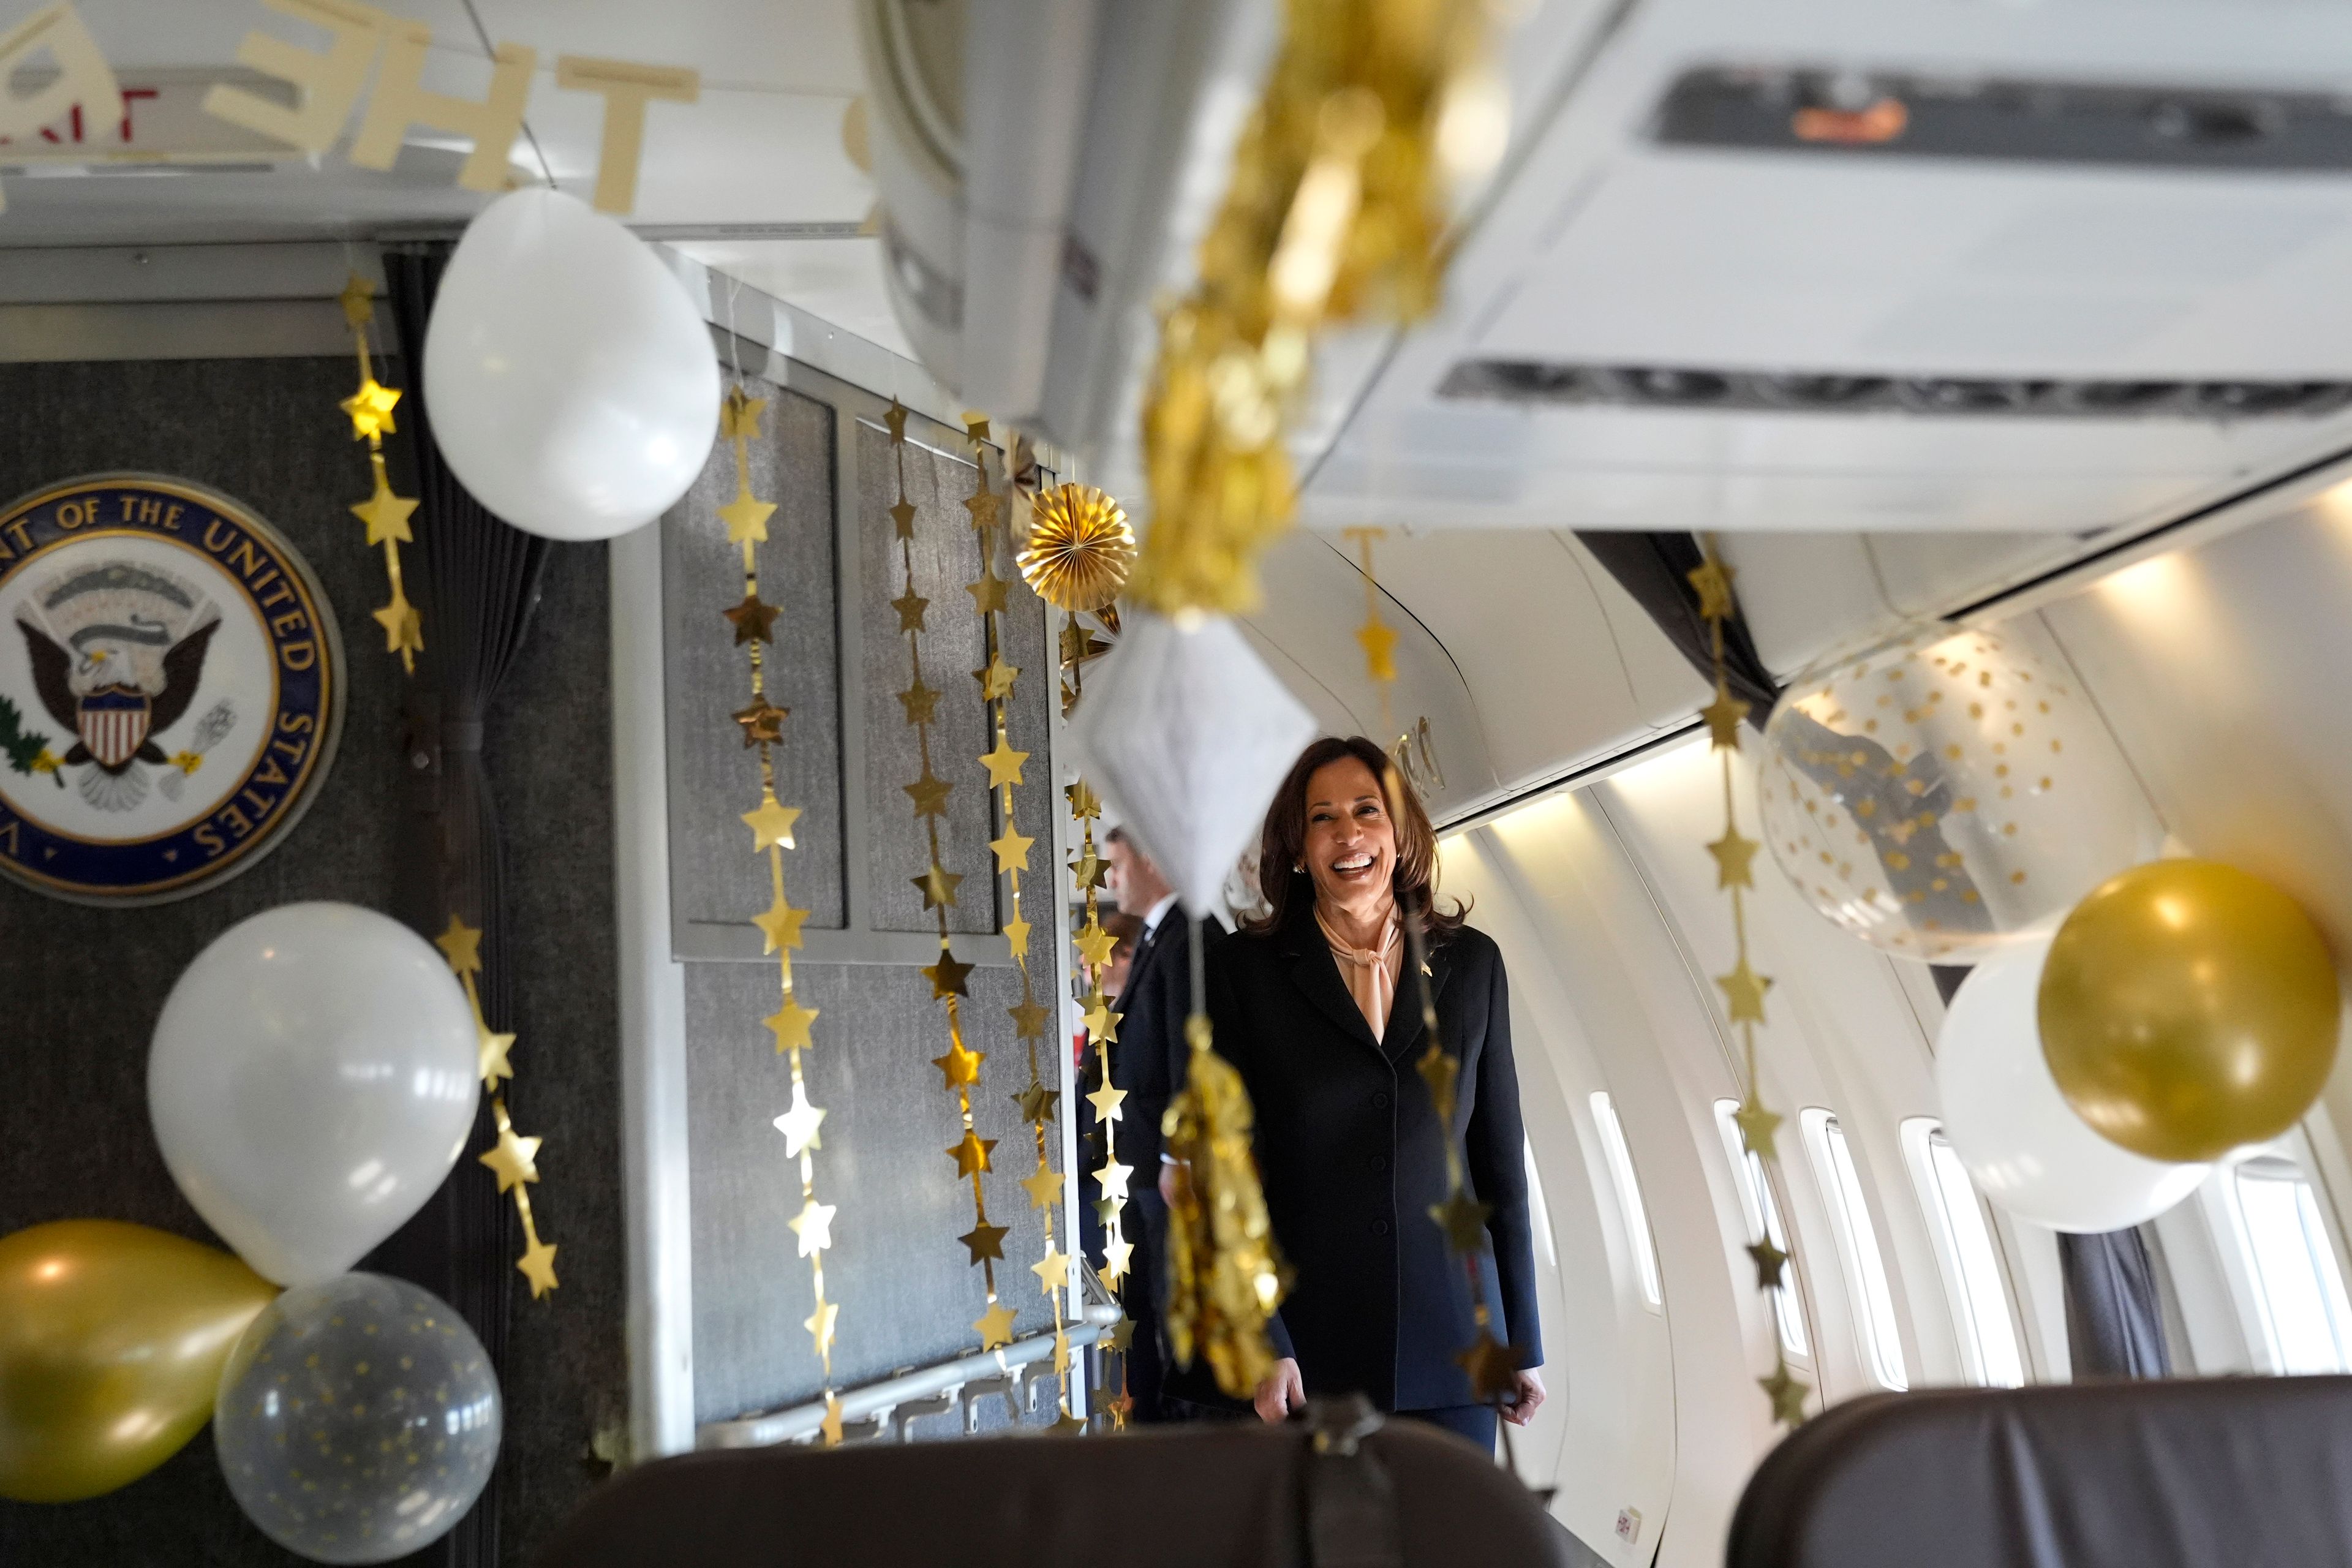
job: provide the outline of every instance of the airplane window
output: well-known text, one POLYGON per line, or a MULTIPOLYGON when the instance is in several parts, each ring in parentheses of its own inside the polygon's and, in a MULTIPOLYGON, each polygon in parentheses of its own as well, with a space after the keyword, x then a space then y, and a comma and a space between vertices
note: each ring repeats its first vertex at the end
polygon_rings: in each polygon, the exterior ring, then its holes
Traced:
POLYGON ((1548 1205, 1531 1140, 1523 1142, 1523 1157, 1530 1200, 1532 1225, 1541 1247, 1546 1264, 1556 1270, 1558 1266, 1557 1245, 1549 1213, 1548 1205))
POLYGON ((2336 1373, 2352 1371, 2352 1306, 2309 1183, 2293 1161, 2263 1155, 2237 1166, 2229 1188, 2274 1367, 2286 1373, 2336 1373))
POLYGON ((1604 1090, 1591 1094, 1591 1104, 1635 1260, 1640 1287, 1645 1304, 1654 1310, 1663 1307, 1662 1281, 1646 1215, 1624 1136, 1610 1097, 1604 1090))
POLYGON ((1739 1194, 1748 1235, 1752 1241, 1759 1236, 1768 1237, 1774 1247, 1793 1256, 1785 1277, 1786 1286, 1771 1293, 1782 1348, 1790 1355, 1806 1358, 1810 1353, 1802 1308, 1795 1284, 1793 1253, 1769 1179, 1759 1158, 1746 1148, 1734 1118, 1739 1108, 1739 1100, 1727 1099, 1715 1101, 1715 1111, 1739 1194))
POLYGON ((1981 1203, 1956 1152, 1933 1118, 1913 1118, 1903 1124, 1902 1136, 1957 1310, 1964 1360, 1973 1380, 1984 1385, 2015 1387, 2025 1382, 2021 1357, 2011 1317, 2004 1277, 1981 1203))
POLYGON ((1905 1390, 1908 1384, 1891 1288, 1868 1212, 1864 1189, 1845 1136, 1833 1113, 1817 1106, 1801 1111, 1801 1127, 1820 1183, 1833 1198, 1830 1207, 1847 1278, 1855 1282, 1863 1299, 1857 1319, 1866 1360, 1876 1380, 1887 1389, 1905 1390))

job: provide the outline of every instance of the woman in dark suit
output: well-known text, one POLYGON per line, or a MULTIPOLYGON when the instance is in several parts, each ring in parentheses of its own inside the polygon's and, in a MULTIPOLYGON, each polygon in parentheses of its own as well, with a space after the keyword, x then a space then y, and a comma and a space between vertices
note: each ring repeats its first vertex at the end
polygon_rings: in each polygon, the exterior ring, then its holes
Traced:
POLYGON ((1444 1425, 1492 1450, 1495 1412, 1477 1404, 1460 1358, 1476 1334, 1469 1275, 1429 1211, 1447 1197, 1446 1139, 1459 1139, 1474 1197, 1492 1207, 1477 1267, 1496 1337, 1512 1347, 1519 1370, 1504 1415, 1524 1425, 1543 1399, 1527 1179, 1504 966, 1495 942, 1464 923, 1464 908, 1434 909, 1435 834, 1408 784, 1392 819, 1381 784, 1387 758, 1370 740, 1319 740, 1303 753, 1275 799, 1265 827, 1259 875, 1270 913, 1211 951, 1208 984, 1217 1047, 1241 1072, 1255 1106, 1255 1147, 1275 1234, 1296 1278, 1271 1331, 1280 1364, 1255 1394, 1258 1415, 1278 1422, 1307 1394, 1363 1393, 1380 1408, 1444 1425), (1442 1047, 1460 1063, 1453 1126, 1443 1126, 1418 1064, 1428 1047, 1417 976, 1406 974, 1401 916, 1422 916, 1442 1047))

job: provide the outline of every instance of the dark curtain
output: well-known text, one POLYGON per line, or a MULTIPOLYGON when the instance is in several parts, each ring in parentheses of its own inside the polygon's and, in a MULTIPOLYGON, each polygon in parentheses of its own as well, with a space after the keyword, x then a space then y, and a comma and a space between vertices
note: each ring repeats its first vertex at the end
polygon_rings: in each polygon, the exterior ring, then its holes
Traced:
MULTIPOLYGON (((2075 1378, 2158 1378, 2171 1375, 2151 1257, 2137 1231, 2059 1237, 2071 1360, 2075 1378)), ((1689 533, 1590 531, 1576 535, 1702 675, 1712 679, 1715 668, 1710 630, 1697 614, 1698 596, 1686 578, 1705 559, 1699 541, 1689 533)), ((1779 684, 1759 658, 1743 614, 1738 614, 1725 626, 1725 675, 1734 693, 1752 704, 1748 721, 1760 729, 1779 695, 1779 684)), ((1967 966, 1930 965, 1937 989, 1948 1005, 1969 972, 1967 966)))
MULTIPOLYGON (((494 1031, 512 1028, 509 924, 499 822, 483 764, 484 717, 527 632, 550 542, 521 532, 487 512, 449 471, 435 443, 420 385, 425 329, 449 247, 435 246, 385 252, 383 265, 397 354, 393 378, 404 388, 392 453, 405 456, 418 508, 410 520, 415 541, 402 552, 407 592, 421 612, 425 647, 410 685, 398 764, 409 785, 395 913, 427 938, 441 934, 453 913, 483 931, 478 984, 486 1018, 494 1031)), ((486 1094, 468 1148, 437 1196, 366 1265, 416 1280, 451 1303, 470 1324, 502 1376, 520 1238, 511 1202, 475 1156, 495 1142, 495 1126, 486 1094)), ((463 1568, 490 1568, 499 1562, 499 1479, 495 1474, 473 1510, 452 1533, 415 1560, 463 1568)), ((529 1114, 509 1099, 520 1122, 528 1127, 529 1114)))

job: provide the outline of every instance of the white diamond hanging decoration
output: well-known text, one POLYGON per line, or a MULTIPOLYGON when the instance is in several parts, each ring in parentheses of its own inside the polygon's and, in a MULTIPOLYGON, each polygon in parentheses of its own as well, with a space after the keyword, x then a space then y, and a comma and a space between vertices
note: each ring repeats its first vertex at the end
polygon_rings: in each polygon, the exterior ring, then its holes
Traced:
POLYGON ((1318 729, 1313 717, 1268 669, 1229 618, 1212 616, 1191 627, 1139 609, 1131 615, 1118 645, 1087 683, 1069 731, 1089 780, 1167 878, 1190 914, 1217 911, 1220 890, 1236 862, 1255 844, 1276 787, 1318 729))

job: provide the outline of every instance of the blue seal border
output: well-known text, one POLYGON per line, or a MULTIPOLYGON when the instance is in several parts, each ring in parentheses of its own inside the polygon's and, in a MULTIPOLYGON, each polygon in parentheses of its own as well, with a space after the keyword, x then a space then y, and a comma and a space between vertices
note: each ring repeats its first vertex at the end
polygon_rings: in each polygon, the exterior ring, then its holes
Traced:
POLYGON ((191 896, 251 867, 282 841, 313 801, 340 746, 347 683, 344 650, 334 610, 302 554, 252 509, 224 493, 177 477, 113 471, 45 485, 0 511, 0 581, 77 539, 146 535, 208 553, 247 590, 247 602, 262 618, 277 663, 270 739, 224 805, 173 833, 131 843, 96 844, 45 828, 0 802, 0 873, 63 900, 105 906, 152 904, 191 896), (271 569, 294 599, 263 605, 254 584, 271 589, 271 569), (297 668, 290 650, 306 640, 312 644, 308 665, 297 668), (158 506, 131 508, 114 498, 152 499, 158 506), (248 563, 242 572, 227 556, 248 563))

